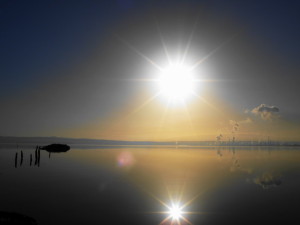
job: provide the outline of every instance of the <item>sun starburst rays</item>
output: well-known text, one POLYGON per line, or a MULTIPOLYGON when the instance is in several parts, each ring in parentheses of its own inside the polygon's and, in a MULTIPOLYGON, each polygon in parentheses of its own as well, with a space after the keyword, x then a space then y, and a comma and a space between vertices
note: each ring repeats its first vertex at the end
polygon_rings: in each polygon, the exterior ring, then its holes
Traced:
POLYGON ((137 54, 144 59, 153 66, 159 70, 162 70, 162 67, 161 67, 153 60, 141 52, 135 47, 125 40, 119 37, 117 38, 129 48, 137 54))
POLYGON ((158 31, 158 35, 159 35, 162 46, 164 50, 164 52, 168 61, 169 64, 171 64, 171 59, 168 52, 167 47, 165 43, 165 40, 164 39, 161 31, 160 28, 158 21, 156 19, 156 26, 158 31))
POLYGON ((186 57, 188 54, 192 41, 194 37, 194 34, 198 25, 198 22, 199 18, 197 18, 195 22, 192 30, 186 45, 185 50, 182 57, 181 63, 184 64, 186 57))
POLYGON ((200 79, 199 74, 196 76, 193 75, 194 72, 199 65, 209 58, 219 50, 222 46, 228 42, 228 40, 223 42, 223 43, 205 56, 198 60, 192 65, 186 65, 186 59, 189 53, 190 48, 193 40, 195 31, 197 27, 197 21, 196 21, 190 34, 182 54, 178 54, 175 58, 177 57, 177 59, 172 59, 168 51, 168 48, 165 40, 164 39, 160 28, 158 22, 156 22, 157 28, 158 33, 164 53, 168 63, 165 67, 160 65, 157 62, 141 52, 135 47, 128 42, 123 39, 119 38, 123 43, 127 45, 130 49, 136 53, 157 69, 161 77, 155 77, 152 79, 142 79, 139 81, 151 82, 155 82, 160 86, 160 90, 154 94, 155 98, 161 96, 167 98, 169 103, 175 104, 186 102, 188 98, 192 96, 196 96, 199 94, 195 94, 195 86, 201 83, 209 82, 213 82, 217 80, 212 80, 200 79))
MULTIPOLYGON (((162 30, 158 21, 155 19, 157 31, 162 48, 164 56, 166 60, 161 63, 159 63, 151 57, 144 53, 124 39, 119 37, 117 38, 140 57, 155 68, 157 72, 153 74, 152 78, 147 77, 138 79, 132 79, 132 81, 151 83, 154 84, 153 88, 155 89, 154 94, 147 98, 136 108, 129 114, 134 114, 139 112, 144 108, 155 100, 159 100, 166 109, 162 112, 161 119, 156 120, 159 122, 158 126, 158 130, 162 130, 167 119, 169 120, 168 114, 176 108, 185 110, 185 115, 188 120, 189 126, 194 134, 193 137, 197 137, 197 133, 194 127, 193 117, 190 112, 189 104, 187 103, 198 100, 219 112, 218 108, 204 98, 199 92, 203 90, 204 84, 207 82, 218 82, 221 80, 207 79, 203 71, 199 66, 221 49, 224 45, 231 41, 233 37, 226 40, 210 52, 199 59, 194 61, 194 63, 190 63, 192 58, 189 55, 192 48, 198 26, 198 18, 197 18, 191 30, 190 34, 185 37, 187 37, 183 48, 178 50, 177 54, 171 56, 170 48, 167 41, 164 37, 162 30)), ((158 136, 161 132, 157 132, 158 136)))
POLYGON ((157 214, 161 214, 166 215, 166 219, 165 217, 160 223, 160 225, 165 225, 168 221, 168 224, 179 225, 181 225, 182 221, 192 225, 192 223, 188 220, 187 215, 194 214, 202 214, 199 212, 194 212, 185 210, 185 208, 193 202, 196 198, 194 197, 190 200, 183 204, 181 203, 183 198, 183 192, 181 192, 179 196, 175 197, 171 195, 169 197, 170 199, 168 204, 159 199, 160 198, 155 197, 155 199, 159 201, 159 203, 166 209, 163 211, 159 211, 154 213, 157 214))

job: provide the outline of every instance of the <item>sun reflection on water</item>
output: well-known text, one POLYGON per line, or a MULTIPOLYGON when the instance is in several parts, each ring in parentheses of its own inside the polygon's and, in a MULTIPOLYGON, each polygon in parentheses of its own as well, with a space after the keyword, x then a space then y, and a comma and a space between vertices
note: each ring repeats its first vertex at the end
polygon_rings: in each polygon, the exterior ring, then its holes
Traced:
POLYGON ((165 205, 165 207, 169 210, 161 213, 168 215, 167 216, 163 221, 161 221, 160 225, 165 225, 169 224, 174 225, 181 225, 188 224, 192 225, 192 224, 188 219, 186 216, 186 215, 191 214, 198 214, 198 213, 186 211, 183 211, 183 210, 187 205, 188 204, 172 203, 169 205, 165 205))
POLYGON ((162 213, 169 215, 159 224, 176 224, 181 225, 183 221, 188 222, 186 223, 191 224, 183 215, 187 213, 183 211, 184 206, 183 206, 179 203, 173 203, 169 206, 167 206, 168 210, 168 211, 162 213))
POLYGON ((163 214, 167 216, 161 221, 159 225, 168 225, 166 224, 175 225, 181 225, 188 224, 192 225, 192 224, 187 217, 187 215, 192 214, 202 214, 199 212, 195 212, 184 210, 185 208, 191 204, 194 200, 198 198, 199 195, 195 196, 190 200, 183 203, 182 199, 182 195, 183 193, 181 191, 181 195, 176 198, 171 196, 168 192, 170 199, 169 204, 166 203, 158 198, 154 196, 153 196, 161 205, 165 207, 166 211, 161 211, 156 213, 161 214, 163 214))

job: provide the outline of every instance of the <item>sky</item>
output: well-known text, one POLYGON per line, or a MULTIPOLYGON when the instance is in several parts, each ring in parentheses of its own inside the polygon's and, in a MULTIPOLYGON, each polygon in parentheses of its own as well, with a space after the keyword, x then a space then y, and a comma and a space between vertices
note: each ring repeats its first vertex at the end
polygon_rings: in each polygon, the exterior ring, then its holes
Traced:
POLYGON ((289 140, 300 141, 299 69, 300 49, 300 5, 299 1, 194 1, 170 0, 152 1, 148 0, 84 1, 33 1, 1 0, 0 5, 0 74, 1 78, 0 87, 0 136, 51 136, 139 141, 144 140, 156 141, 205 140, 228 140, 234 138, 238 140, 289 140), (158 75, 177 60, 192 68, 195 81, 193 88, 193 95, 178 104, 173 104, 160 94, 158 75))

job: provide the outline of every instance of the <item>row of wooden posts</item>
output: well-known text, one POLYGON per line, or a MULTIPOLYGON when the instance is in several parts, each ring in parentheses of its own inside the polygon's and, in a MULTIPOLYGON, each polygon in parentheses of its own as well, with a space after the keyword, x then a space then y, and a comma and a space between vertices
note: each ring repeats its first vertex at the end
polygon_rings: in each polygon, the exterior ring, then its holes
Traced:
MULTIPOLYGON (((18 164, 19 152, 16 152, 15 155, 15 168, 20 167, 23 165, 24 155, 23 151, 21 149, 20 154, 20 160, 18 164)), ((35 150, 34 157, 34 166, 38 166, 39 168, 40 164, 40 147, 38 146, 37 145, 35 150)), ((33 162, 33 156, 31 152, 30 154, 30 158, 29 165, 32 166, 33 162)), ((50 158, 50 155, 49 156, 50 158)))

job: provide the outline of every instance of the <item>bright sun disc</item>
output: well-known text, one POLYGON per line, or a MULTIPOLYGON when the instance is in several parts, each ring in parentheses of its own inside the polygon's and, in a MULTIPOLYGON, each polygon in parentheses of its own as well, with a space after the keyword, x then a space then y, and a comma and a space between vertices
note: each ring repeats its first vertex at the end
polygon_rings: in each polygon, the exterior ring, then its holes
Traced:
POLYGON ((172 65, 167 68, 163 70, 159 79, 159 82, 160 90, 163 96, 164 96, 169 100, 176 101, 180 100, 184 100, 192 95, 194 88, 194 80, 191 72, 187 67, 180 65, 172 65))

